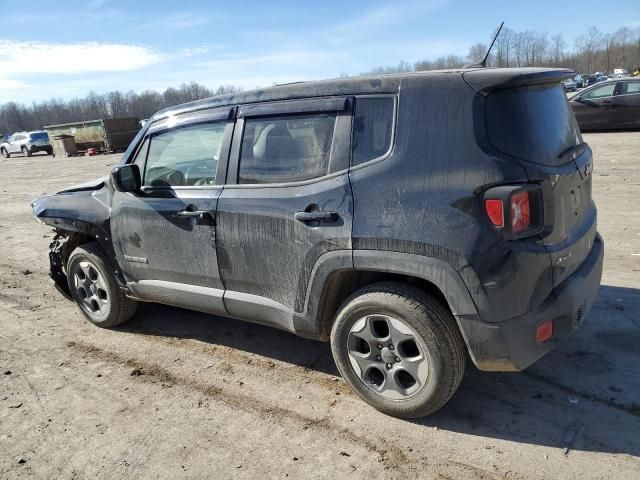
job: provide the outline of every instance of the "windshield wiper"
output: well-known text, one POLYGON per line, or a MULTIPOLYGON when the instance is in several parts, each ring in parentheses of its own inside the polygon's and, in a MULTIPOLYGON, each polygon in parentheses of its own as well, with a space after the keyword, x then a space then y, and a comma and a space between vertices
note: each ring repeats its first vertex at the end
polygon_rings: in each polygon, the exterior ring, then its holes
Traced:
POLYGON ((559 154, 558 158, 561 159, 566 156, 570 156, 572 160, 575 160, 588 146, 586 142, 583 142, 576 145, 570 147, 564 150, 559 154))

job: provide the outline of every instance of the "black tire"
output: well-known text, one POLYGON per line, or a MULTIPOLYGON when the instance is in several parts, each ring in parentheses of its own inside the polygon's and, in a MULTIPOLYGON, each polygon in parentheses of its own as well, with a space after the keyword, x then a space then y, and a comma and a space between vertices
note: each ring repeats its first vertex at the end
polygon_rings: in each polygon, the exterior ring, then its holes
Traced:
MULTIPOLYGON (((414 418, 426 416, 439 410, 453 395, 459 386, 465 370, 466 360, 465 345, 451 312, 439 300, 417 287, 395 282, 383 282, 370 285, 352 294, 341 306, 331 332, 331 349, 338 369, 349 386, 365 401, 382 412, 399 418, 414 418), (404 326, 408 325, 419 342, 419 350, 427 350, 422 355, 427 361, 423 368, 427 375, 415 393, 399 399, 391 399, 374 390, 353 367, 349 355, 351 330, 357 322, 376 317, 401 319, 404 326)), ((402 364, 385 364, 383 359, 380 369, 383 373, 386 367, 402 369, 402 364)), ((395 347, 397 352, 396 362, 405 362, 400 357, 400 345, 395 347)), ((368 346, 374 352, 381 344, 368 346)), ((387 370, 391 373, 398 370, 387 370)))
POLYGON ((29 150, 26 146, 22 146, 21 149, 21 150, 23 157, 29 157, 31 156, 31 152, 29 150))
POLYGON ((53 155, 53 150, 52 148, 48 148, 44 151, 46 151, 47 155, 53 155))
POLYGON ((5 148, 2 148, 0 151, 3 157, 7 159, 10 158, 10 154, 8 152, 5 148))
POLYGON ((128 320, 135 314, 138 302, 127 297, 120 288, 105 259, 102 252, 96 243, 87 243, 76 248, 69 257, 67 264, 67 276, 69 289, 73 298, 86 318, 95 325, 104 328, 112 328, 128 320), (92 280, 93 275, 100 280, 92 280))

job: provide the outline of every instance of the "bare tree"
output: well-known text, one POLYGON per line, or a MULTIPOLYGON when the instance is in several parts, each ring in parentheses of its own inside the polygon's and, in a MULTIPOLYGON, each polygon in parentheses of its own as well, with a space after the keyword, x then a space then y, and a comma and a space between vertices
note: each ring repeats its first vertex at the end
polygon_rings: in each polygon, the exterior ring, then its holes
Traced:
POLYGON ((478 43, 470 47, 468 55, 468 59, 473 63, 479 63, 484 57, 486 53, 487 49, 487 45, 482 43, 478 43))
POLYGON ((551 44, 552 66, 561 66, 564 61, 564 52, 566 47, 566 43, 562 34, 562 33, 551 36, 551 44))
POLYGON ((515 32, 514 32, 508 28, 504 27, 498 36, 494 47, 495 53, 495 63, 497 67, 510 67, 510 52, 512 51, 513 47, 515 32))

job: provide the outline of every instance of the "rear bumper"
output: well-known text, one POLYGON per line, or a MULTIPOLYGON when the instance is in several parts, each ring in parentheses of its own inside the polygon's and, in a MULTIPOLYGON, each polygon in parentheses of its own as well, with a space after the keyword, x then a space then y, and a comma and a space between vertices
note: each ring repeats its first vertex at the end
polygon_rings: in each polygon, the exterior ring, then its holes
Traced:
POLYGON ((50 145, 31 145, 29 149, 31 153, 33 153, 41 151, 45 151, 47 152, 52 151, 52 146, 50 145))
POLYGON ((596 298, 602 274, 604 246, 601 236, 597 233, 591 252, 580 267, 554 290, 540 307, 526 314, 516 318, 497 323, 482 322, 477 316, 461 316, 457 317, 474 362, 480 370, 499 371, 522 370, 550 351, 580 325, 596 298), (538 325, 547 320, 553 320, 553 337, 544 343, 538 343, 535 338, 538 325))

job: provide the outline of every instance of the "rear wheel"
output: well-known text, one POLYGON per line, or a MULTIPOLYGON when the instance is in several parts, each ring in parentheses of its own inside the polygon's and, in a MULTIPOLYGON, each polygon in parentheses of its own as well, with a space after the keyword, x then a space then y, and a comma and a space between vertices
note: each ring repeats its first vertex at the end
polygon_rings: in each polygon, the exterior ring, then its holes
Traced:
POLYGON ((357 394, 376 409, 396 417, 413 418, 428 415, 440 409, 452 396, 460 384, 465 369, 466 357, 464 344, 450 311, 435 298, 418 288, 400 283, 390 282, 375 284, 364 288, 354 294, 344 302, 333 326, 331 334, 331 347, 336 364, 344 379, 357 394))
POLYGON ((0 152, 4 158, 10 158, 10 154, 8 152, 5 148, 1 148, 3 149, 0 149, 0 152))
POLYGON ((67 274, 69 289, 73 298, 76 302, 87 319, 95 325, 105 328, 115 327, 131 318, 135 313, 137 306, 137 302, 125 296, 119 287, 115 278, 108 267, 101 251, 95 243, 88 243, 78 247, 71 253, 67 265, 67 274))
POLYGON ((21 149, 21 150, 23 157, 29 157, 31 156, 31 152, 29 150, 26 146, 22 146, 21 149))

